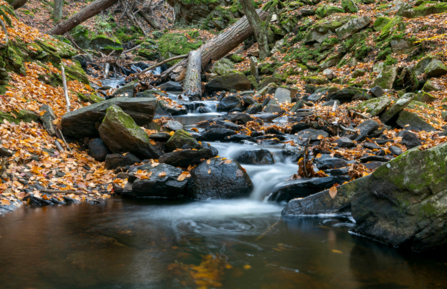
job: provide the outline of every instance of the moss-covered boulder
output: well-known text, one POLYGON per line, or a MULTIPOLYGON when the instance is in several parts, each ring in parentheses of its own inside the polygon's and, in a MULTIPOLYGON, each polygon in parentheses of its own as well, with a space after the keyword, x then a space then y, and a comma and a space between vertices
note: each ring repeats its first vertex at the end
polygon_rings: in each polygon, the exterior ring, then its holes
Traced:
POLYGON ((428 123, 422 118, 416 114, 416 113, 404 110, 405 111, 400 112, 399 116, 396 122, 400 127, 410 130, 423 131, 431 132, 436 130, 433 126, 428 123))
POLYGON ((391 104, 391 99, 387 96, 383 96, 378 98, 368 100, 363 102, 358 105, 355 109, 362 112, 366 112, 370 114, 372 116, 376 116, 380 114, 382 112, 391 104))
POLYGON ((339 28, 336 29, 336 32, 339 39, 346 39, 357 32, 364 28, 368 26, 372 21, 371 17, 367 16, 362 17, 354 18, 350 20, 345 24, 339 28))
POLYGON ((221 76, 227 75, 231 73, 238 73, 236 72, 234 63, 230 60, 226 58, 223 58, 213 64, 213 66, 211 70, 211 72, 221 76))
POLYGON ((113 153, 130 152, 137 156, 144 158, 152 158, 157 159, 162 155, 162 151, 159 148, 152 144, 146 132, 137 125, 134 120, 119 107, 115 105, 113 105, 108 108, 104 119, 98 129, 101 139, 113 153))
POLYGON ((146 40, 146 41, 142 43, 139 49, 137 49, 135 53, 140 56, 145 58, 148 60, 152 61, 157 60, 160 56, 159 57, 158 47, 153 40, 146 40))
POLYGON ((422 89, 425 92, 439 91, 441 90, 432 80, 428 79, 425 83, 422 89))
MULTIPOLYGON (((162 59, 167 59, 179 55, 184 55, 189 53, 190 51, 198 49, 203 43, 197 30, 185 30, 182 32, 166 33, 160 38, 158 42, 159 52, 162 59)), ((168 65, 173 65, 181 60, 174 60, 168 63, 168 65)))
POLYGON ((166 143, 166 147, 169 151, 173 151, 177 149, 199 149, 203 147, 198 143, 196 139, 189 134, 189 133, 182 129, 181 130, 177 130, 166 143))
POLYGON ((417 94, 414 100, 419 101, 425 103, 432 103, 437 100, 437 98, 430 94, 424 91, 422 92, 417 94))
MULTIPOLYGON (((427 1, 425 2, 424 2, 420 5, 419 6, 407 9, 402 9, 402 10, 398 12, 403 16, 407 18, 414 18, 426 16, 434 14, 438 14, 443 13, 447 10, 447 3, 440 3, 431 1, 427 1)), ((404 7, 407 8, 409 7, 404 7)))
POLYGON ((379 86, 384 89, 392 89, 393 87, 394 81, 396 80, 398 68, 393 66, 388 66, 383 69, 383 70, 377 77, 374 82, 373 86, 379 86))
POLYGON ((438 77, 447 74, 447 66, 441 61, 437 59, 434 59, 426 66, 424 71, 427 76, 432 77, 438 77))
POLYGON ((412 93, 408 93, 404 95, 399 99, 390 107, 387 109, 383 115, 381 115, 380 120, 384 123, 388 123, 392 121, 404 108, 408 106, 415 96, 416 95, 412 93))
POLYGON ((356 5, 353 0, 342 0, 341 4, 343 8, 344 12, 349 13, 355 13, 359 10, 358 9, 356 5))
POLYGON ((39 116, 37 113, 27 110, 21 110, 19 111, 14 111, 10 113, 8 113, 0 111, 0 122, 1 124, 5 120, 12 123, 18 124, 21 122, 29 123, 30 122, 36 122, 36 124, 39 120, 39 116))
POLYGON ((410 150, 380 167, 373 173, 364 186, 354 196, 351 203, 353 216, 356 222, 356 227, 352 230, 356 233, 393 246, 405 248, 417 251, 424 251, 447 244, 447 168, 445 160, 447 156, 447 142, 430 149, 421 151, 417 148, 410 150))
POLYGON ((324 6, 320 6, 315 12, 316 14, 319 18, 323 18, 330 15, 339 13, 343 13, 345 12, 344 9, 341 8, 336 6, 330 5, 322 5, 324 6))
POLYGON ((206 91, 209 92, 224 91, 228 91, 233 89, 240 90, 247 90, 251 88, 251 83, 249 79, 244 74, 240 73, 233 73, 226 75, 217 77, 211 80, 206 86, 206 91))
POLYGON ((114 51, 119 53, 123 51, 123 47, 122 44, 119 39, 115 37, 111 37, 104 35, 98 35, 91 38, 90 43, 89 45, 90 49, 99 50, 106 54, 109 54, 114 51))
POLYGON ((381 17, 377 17, 375 21, 373 26, 375 31, 381 31, 392 19, 388 17, 380 16, 381 17))

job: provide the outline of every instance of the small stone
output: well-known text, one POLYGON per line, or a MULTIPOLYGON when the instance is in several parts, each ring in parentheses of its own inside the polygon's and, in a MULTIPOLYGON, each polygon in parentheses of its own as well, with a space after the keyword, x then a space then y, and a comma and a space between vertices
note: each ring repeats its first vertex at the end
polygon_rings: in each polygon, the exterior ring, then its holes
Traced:
POLYGON ((170 120, 163 126, 169 131, 177 131, 183 129, 183 125, 180 122, 172 120, 170 120))
POLYGON ((364 147, 368 149, 374 150, 375 149, 381 149, 381 147, 374 143, 368 142, 367 142, 363 144, 364 147))
POLYGON ((399 147, 395 146, 392 146, 388 149, 390 149, 391 153, 393 153, 393 154, 398 156, 402 154, 403 152, 399 147))
POLYGON ((340 147, 348 148, 350 147, 354 147, 355 145, 355 143, 350 139, 346 137, 341 137, 334 142, 340 147))
POLYGON ((107 158, 106 157, 110 152, 108 148, 100 138, 96 138, 91 140, 88 144, 89 153, 95 160, 99 161, 103 161, 107 158))
POLYGON ((383 89, 379 86, 376 86, 374 87, 370 90, 370 92, 374 97, 381 97, 385 94, 384 93, 383 89))
POLYGON ((405 145, 406 147, 410 149, 421 145, 422 144, 421 142, 415 134, 406 130, 404 130, 398 133, 398 137, 402 137, 402 139, 401 143, 405 145))

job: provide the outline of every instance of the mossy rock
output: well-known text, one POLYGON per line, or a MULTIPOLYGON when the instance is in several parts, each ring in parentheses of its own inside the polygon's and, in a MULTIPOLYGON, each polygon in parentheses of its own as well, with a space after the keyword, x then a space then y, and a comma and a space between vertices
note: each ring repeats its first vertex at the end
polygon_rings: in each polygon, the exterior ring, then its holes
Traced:
POLYGON ((78 91, 77 95, 80 99, 83 102, 88 103, 86 102, 93 103, 98 103, 106 100, 102 99, 104 98, 99 97, 96 93, 92 93, 89 95, 84 95, 83 93, 79 92, 78 91))
POLYGON ((383 16, 379 16, 381 17, 377 17, 375 21, 373 26, 375 31, 382 31, 382 30, 386 25, 392 21, 392 18, 387 17, 383 16))
MULTIPOLYGON (((164 34, 158 43, 159 49, 160 54, 162 59, 167 59, 177 55, 181 55, 188 54, 190 51, 198 49, 204 42, 199 38, 199 34, 197 30, 193 30, 187 31, 186 29, 185 33, 190 37, 188 37, 182 33, 170 33, 164 34)), ((168 62, 168 66, 173 65, 181 60, 172 60, 174 61, 168 62)))
POLYGON ((414 18, 426 16, 434 14, 438 14, 443 13, 447 10, 447 3, 442 3, 431 1, 427 1, 422 4, 418 6, 411 9, 404 10, 399 12, 403 16, 407 18, 414 18))
POLYGON ((358 12, 358 9, 353 1, 354 0, 342 0, 341 4, 344 10, 344 12, 349 13, 354 13, 358 12))
POLYGON ((401 16, 397 16, 393 18, 385 25, 383 27, 381 30, 381 34, 379 35, 379 39, 382 40, 384 40, 386 38, 390 35, 397 31, 404 31, 405 29, 405 25, 401 16))
POLYGON ((17 112, 15 111, 11 113, 8 113, 0 111, 0 123, 3 123, 4 120, 8 120, 6 121, 13 123, 18 124, 23 121, 23 122, 27 123, 32 122, 38 122, 39 118, 38 114, 34 112, 27 110, 21 110, 17 112))
POLYGON ((72 61, 75 63, 71 65, 63 65, 65 70, 66 76, 68 81, 72 80, 76 80, 82 83, 86 84, 90 84, 89 80, 86 73, 85 72, 82 68, 81 64, 77 61, 72 61))
POLYGON ((120 53, 124 50, 122 44, 119 39, 115 37, 111 37, 104 35, 98 35, 91 38, 90 41, 89 48, 99 50, 105 54, 109 54, 114 51, 120 53))
POLYGON ((211 70, 211 72, 216 74, 220 76, 229 75, 227 74, 235 73, 235 64, 230 60, 226 58, 223 58, 213 64, 213 66, 211 70))
POLYGON ((230 60, 234 62, 235 63, 243 62, 245 59, 246 58, 242 56, 237 54, 233 54, 230 56, 230 60))
POLYGON ((344 13, 345 12, 344 9, 340 8, 336 6, 328 5, 322 5, 324 6, 320 6, 315 12, 317 16, 321 19, 327 16, 334 14, 340 13, 344 13))
POLYGON ((308 84, 312 84, 321 85, 326 84, 330 81, 327 80, 327 78, 320 76, 310 76, 308 77, 303 77, 302 79, 308 84))
POLYGON ((381 97, 368 100, 361 103, 356 107, 354 109, 359 111, 362 112, 366 112, 370 114, 372 115, 370 116, 376 116, 378 115, 386 109, 391 103, 391 99, 387 96, 383 96, 381 97))
POLYGON ((184 148, 199 149, 201 148, 201 146, 194 137, 192 137, 189 133, 182 129, 181 130, 177 130, 166 143, 166 148, 170 151, 174 151, 172 150, 184 148))

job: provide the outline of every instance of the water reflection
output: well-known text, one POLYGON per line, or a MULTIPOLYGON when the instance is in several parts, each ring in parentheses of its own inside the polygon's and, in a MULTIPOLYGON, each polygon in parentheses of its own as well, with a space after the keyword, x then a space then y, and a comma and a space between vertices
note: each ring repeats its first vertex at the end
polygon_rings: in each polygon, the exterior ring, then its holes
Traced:
POLYGON ((281 219, 280 214, 281 206, 247 200, 194 202, 171 202, 152 200, 126 200, 114 199, 104 205, 79 204, 70 206, 23 209, 0 218, 0 272, 1 288, 197 288, 201 286, 229 288, 444 288, 447 283, 445 272, 447 258, 440 256, 436 259, 414 254, 403 254, 395 250, 349 234, 346 225, 350 223, 349 217, 281 219))

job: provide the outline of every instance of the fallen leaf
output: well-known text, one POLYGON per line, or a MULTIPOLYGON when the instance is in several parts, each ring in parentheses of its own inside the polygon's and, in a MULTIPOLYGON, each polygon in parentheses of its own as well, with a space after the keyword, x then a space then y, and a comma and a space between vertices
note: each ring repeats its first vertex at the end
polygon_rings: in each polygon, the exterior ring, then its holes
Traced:
POLYGON ((208 172, 209 175, 211 173, 211 169, 209 169, 208 172))
POLYGON ((209 158, 207 161, 207 164, 210 164, 211 162, 211 160, 209 158))
POLYGON ((225 162, 223 163, 227 164, 231 164, 232 162, 232 160, 225 160, 225 162))
POLYGON ((337 190, 336 186, 334 186, 329 189, 329 193, 332 199, 336 196, 337 192, 337 190))
POLYGON ((159 177, 165 177, 167 175, 166 172, 161 172, 160 174, 159 172, 159 177))
POLYGON ((1 202, 2 205, 10 205, 10 204, 9 200, 5 199, 2 199, 1 202))
POLYGON ((342 254, 342 251, 336 250, 332 250, 333 254, 334 253, 342 254))
POLYGON ((152 145, 156 145, 156 143, 152 138, 150 141, 151 146, 152 145))

